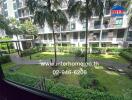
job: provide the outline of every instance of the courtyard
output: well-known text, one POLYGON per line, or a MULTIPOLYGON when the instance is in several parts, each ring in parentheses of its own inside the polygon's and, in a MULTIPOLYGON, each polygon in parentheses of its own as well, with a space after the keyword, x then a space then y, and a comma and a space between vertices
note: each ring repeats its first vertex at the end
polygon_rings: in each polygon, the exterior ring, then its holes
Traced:
MULTIPOLYGON (((115 96, 119 96, 125 98, 126 100, 130 100, 132 96, 132 80, 126 75, 125 71, 128 70, 128 65, 129 67, 130 62, 121 56, 117 54, 88 54, 88 62, 98 61, 100 65, 91 67, 89 66, 85 67, 79 66, 58 66, 56 67, 40 65, 42 64, 39 62, 51 62, 51 59, 54 60, 54 52, 49 52, 45 51, 47 52, 41 52, 35 53, 29 56, 19 57, 15 54, 11 54, 10 57, 12 61, 12 62, 7 63, 2 66, 5 76, 8 80, 12 81, 40 90, 45 91, 49 91, 57 94, 52 88, 54 88, 55 85, 62 84, 65 86, 74 86, 85 90, 90 89, 102 92, 105 92, 115 96), (72 74, 56 74, 58 75, 53 74, 53 71, 56 70, 64 71, 68 70, 72 71, 76 70, 80 70, 80 68, 82 68, 87 71, 87 74, 82 75, 76 74, 70 73, 72 74), (96 80, 95 84, 91 83, 96 80), (48 88, 43 88, 45 86, 48 88), (46 82, 47 83, 42 83, 44 82, 46 82)), ((85 62, 83 61, 84 57, 78 57, 73 54, 62 52, 57 52, 57 61, 60 62, 60 61, 67 62, 85 62)), ((62 95, 60 94, 58 94, 58 95, 62 95)))

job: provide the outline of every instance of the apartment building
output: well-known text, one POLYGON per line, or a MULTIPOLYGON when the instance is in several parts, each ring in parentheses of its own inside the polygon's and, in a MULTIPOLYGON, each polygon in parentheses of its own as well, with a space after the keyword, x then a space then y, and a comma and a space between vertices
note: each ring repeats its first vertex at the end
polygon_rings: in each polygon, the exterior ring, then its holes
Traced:
MULTIPOLYGON (((29 15, 25 15, 27 14, 27 10, 24 9, 26 9, 25 2, 27 1, 23 0, 3 0, 1 4, 2 4, 1 9, 3 10, 1 10, 3 15, 8 19, 11 18, 16 18, 18 20, 23 22, 24 21, 30 18, 30 17, 29 15), (28 17, 25 17, 26 16, 28 17)), ((19 39, 20 49, 23 50, 29 48, 31 46, 31 42, 33 38, 33 37, 30 36, 18 35, 18 40, 17 39, 16 35, 11 36, 14 38, 11 40, 16 41, 18 41, 19 39)), ((17 49, 17 45, 14 41, 14 48, 17 49)))
MULTIPOLYGON (((111 10, 107 1, 108 0, 104 0, 104 16, 101 18, 103 19, 99 19, 98 15, 95 13, 89 21, 88 26, 89 33, 88 36, 88 47, 94 46, 95 47, 112 47, 110 46, 117 47, 124 47, 128 46, 132 47, 132 32, 131 28, 128 28, 128 17, 127 10, 125 12, 124 16, 116 17, 112 17, 111 14, 111 10)), ((61 26, 55 26, 56 40, 58 45, 64 46, 71 45, 79 47, 77 46, 84 46, 85 44, 85 32, 86 24, 85 26, 86 21, 80 22, 78 17, 74 18, 70 18, 68 22, 69 22, 66 28, 64 28, 61 26)), ((26 6, 25 0, 3 0, 6 2, 10 1, 11 3, 12 1, 12 6, 13 12, 10 11, 12 11, 9 7, 9 11, 11 14, 14 13, 14 15, 12 15, 20 21, 22 22, 28 19, 32 19, 33 16, 32 16, 30 12, 26 6)), ((36 43, 45 45, 46 46, 51 46, 53 45, 53 41, 52 30, 48 27, 47 23, 44 27, 45 28, 39 28, 39 38, 36 42, 36 43)), ((68 8, 67 5, 67 4, 68 0, 67 1, 67 2, 63 2, 62 6, 62 10, 66 10, 68 8)), ((120 0, 120 4, 125 4, 124 0, 120 0)), ((126 9, 130 8, 131 6, 130 4, 130 6, 126 8, 126 9)), ((6 15, 8 14, 3 14, 6 15)))
MULTIPOLYGON (((5 30, 1 29, 0 30, 0 38, 2 38, 6 36, 5 30)), ((2 1, 0 1, 0 16, 2 13, 2 1)))

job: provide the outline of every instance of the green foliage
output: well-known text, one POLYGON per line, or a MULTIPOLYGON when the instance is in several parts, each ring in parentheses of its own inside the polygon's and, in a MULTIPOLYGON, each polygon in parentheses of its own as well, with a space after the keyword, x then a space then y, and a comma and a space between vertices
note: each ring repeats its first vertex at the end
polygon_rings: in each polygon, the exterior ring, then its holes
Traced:
POLYGON ((0 56, 0 63, 3 64, 7 63, 11 61, 10 58, 10 56, 6 55, 4 56, 0 56))
POLYGON ((128 48, 130 49, 123 49, 120 54, 121 56, 130 61, 132 61, 132 48, 128 48))
POLYGON ((110 54, 115 54, 121 52, 122 49, 118 48, 107 48, 106 52, 110 54))
POLYGON ((76 50, 75 53, 75 57, 84 57, 85 56, 85 52, 80 50, 76 50))
MULTIPOLYGON (((0 49, 7 50, 7 43, 1 43, 0 45, 0 49)), ((5 38, 0 38, 0 40, 4 41, 8 41, 12 39, 9 37, 3 37, 5 38)), ((8 43, 9 47, 12 47, 12 43, 8 43)))
POLYGON ((35 87, 33 86, 37 83, 35 82, 38 81, 38 78, 28 76, 20 74, 8 74, 10 73, 7 74, 6 72, 5 77, 7 79, 13 81, 20 84, 32 87, 35 87))
POLYGON ((27 49, 21 52, 21 56, 31 56, 29 55, 34 54, 41 51, 39 50, 41 49, 35 48, 30 48, 32 49, 27 49))
POLYGON ((0 14, 0 29, 5 29, 5 31, 8 27, 8 22, 4 16, 0 14))
POLYGON ((55 84, 53 88, 50 89, 50 92, 55 94, 63 96, 72 100, 124 100, 123 98, 110 95, 106 93, 95 91, 93 91, 89 89, 83 89, 83 88, 70 85, 66 85, 59 83, 57 84, 55 84))
POLYGON ((85 74, 87 75, 82 75, 80 78, 79 82, 81 87, 83 87, 85 89, 91 89, 98 90, 102 92, 106 92, 106 88, 100 85, 99 81, 96 79, 95 75, 89 72, 90 73, 85 74))
POLYGON ((132 69, 130 69, 126 71, 126 73, 131 80, 132 78, 132 69))
POLYGON ((38 30, 37 32, 37 29, 35 25, 33 25, 32 21, 27 21, 29 20, 25 21, 24 23, 20 24, 20 29, 26 34, 32 34, 30 35, 34 34, 37 34, 38 30))

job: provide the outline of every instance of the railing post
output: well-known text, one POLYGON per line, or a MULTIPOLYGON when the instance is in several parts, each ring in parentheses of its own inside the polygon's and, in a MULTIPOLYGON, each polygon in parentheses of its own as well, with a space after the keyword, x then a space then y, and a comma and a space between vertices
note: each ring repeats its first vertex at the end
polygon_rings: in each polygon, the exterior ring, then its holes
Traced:
POLYGON ((4 78, 4 75, 1 64, 0 62, 0 81, 1 83, 4 78))

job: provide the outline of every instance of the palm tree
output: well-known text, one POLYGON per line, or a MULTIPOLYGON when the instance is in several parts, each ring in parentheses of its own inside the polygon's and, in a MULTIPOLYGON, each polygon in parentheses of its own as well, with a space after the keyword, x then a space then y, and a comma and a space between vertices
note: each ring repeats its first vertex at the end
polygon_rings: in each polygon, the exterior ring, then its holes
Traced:
POLYGON ((54 57, 55 59, 54 66, 56 66, 57 59, 56 48, 55 30, 54 26, 58 24, 59 25, 65 26, 68 23, 67 18, 65 14, 62 10, 59 9, 61 9, 61 5, 63 1, 64 0, 28 0, 27 3, 28 9, 29 7, 30 12, 34 14, 34 22, 35 24, 39 24, 39 26, 44 27, 45 23, 47 23, 51 29, 53 34, 54 46, 54 57))
POLYGON ((68 7, 69 5, 68 9, 69 7, 68 12, 70 17, 75 17, 76 15, 78 16, 79 14, 79 18, 81 21, 85 20, 86 21, 86 25, 85 40, 85 46, 86 44, 85 49, 85 54, 86 52, 85 57, 85 62, 87 62, 87 52, 88 38, 87 40, 88 34, 88 21, 93 15, 93 11, 95 11, 95 13, 99 15, 99 17, 100 19, 103 15, 103 11, 104 5, 102 1, 103 0, 77 0, 79 1, 73 0, 69 0, 69 4, 68 7))

